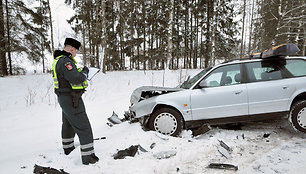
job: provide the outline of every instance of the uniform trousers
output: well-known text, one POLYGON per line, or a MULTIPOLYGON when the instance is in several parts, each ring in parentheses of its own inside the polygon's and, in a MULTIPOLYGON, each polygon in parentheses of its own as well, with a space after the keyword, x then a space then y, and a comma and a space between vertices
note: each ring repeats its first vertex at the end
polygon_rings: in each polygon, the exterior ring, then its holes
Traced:
POLYGON ((90 158, 91 154, 94 154, 93 135, 91 126, 88 118, 86 113, 84 103, 81 97, 79 99, 79 103, 77 108, 73 107, 72 96, 70 95, 59 94, 58 97, 58 101, 62 109, 62 133, 61 131, 62 138, 63 148, 69 148, 73 147, 74 149, 74 138, 75 134, 77 134, 79 138, 81 150, 81 154, 83 163, 87 163, 90 158))

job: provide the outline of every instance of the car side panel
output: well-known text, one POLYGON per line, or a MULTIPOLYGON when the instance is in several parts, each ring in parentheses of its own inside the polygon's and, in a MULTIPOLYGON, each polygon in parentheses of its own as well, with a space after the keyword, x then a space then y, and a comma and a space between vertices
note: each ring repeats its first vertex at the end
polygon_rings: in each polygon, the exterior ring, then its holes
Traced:
POLYGON ((191 99, 192 115, 194 120, 210 119, 226 117, 246 115, 248 114, 247 91, 245 84, 238 84, 236 85, 226 86, 206 88, 200 89, 196 89, 192 90, 191 95, 191 99))
POLYGON ((293 95, 290 97, 289 102, 287 108, 287 110, 290 110, 291 105, 296 96, 297 96, 302 93, 305 93, 306 91, 306 76, 302 77, 292 78, 293 82, 295 85, 297 90, 295 90, 293 95))
POLYGON ((190 91, 192 90, 182 90, 184 91, 175 92, 163 95, 157 96, 156 99, 156 103, 157 105, 160 104, 171 106, 177 109, 182 115, 185 121, 193 120, 192 119, 191 111, 190 98, 190 91))
POLYGON ((247 85, 249 101, 249 115, 259 114, 264 113, 279 112, 288 110, 289 101, 291 96, 292 96, 296 89, 295 84, 296 79, 291 78, 291 79, 274 80, 268 81, 257 82, 249 83, 247 85))

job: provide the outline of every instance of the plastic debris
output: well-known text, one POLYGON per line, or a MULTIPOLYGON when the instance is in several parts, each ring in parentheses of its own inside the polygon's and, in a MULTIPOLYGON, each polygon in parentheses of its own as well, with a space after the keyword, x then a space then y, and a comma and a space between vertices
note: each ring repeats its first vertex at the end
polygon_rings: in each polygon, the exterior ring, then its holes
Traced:
POLYGON ((228 151, 223 147, 219 146, 218 148, 218 152, 226 158, 228 158, 226 159, 230 158, 230 155, 228 151))
POLYGON ((232 151, 232 149, 221 140, 218 140, 220 144, 220 146, 218 146, 218 152, 224 156, 224 157, 228 159, 229 158, 231 157, 230 154, 232 151))
POLYGON ((154 157, 156 157, 158 159, 166 159, 176 155, 177 152, 173 150, 168 150, 170 151, 162 151, 155 154, 154 153, 154 157))
POLYGON ((118 124, 122 123, 122 121, 114 111, 113 112, 112 116, 108 118, 108 122, 109 121, 113 124, 118 124))

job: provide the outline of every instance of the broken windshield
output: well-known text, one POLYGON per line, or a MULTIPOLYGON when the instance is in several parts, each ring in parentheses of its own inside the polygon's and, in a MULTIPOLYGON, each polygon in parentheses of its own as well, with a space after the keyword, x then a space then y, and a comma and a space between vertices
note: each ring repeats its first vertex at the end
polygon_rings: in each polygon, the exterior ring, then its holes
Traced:
POLYGON ((213 67, 209 67, 203 70, 192 78, 189 80, 188 78, 180 87, 180 88, 187 89, 188 89, 192 86, 205 74, 213 67))

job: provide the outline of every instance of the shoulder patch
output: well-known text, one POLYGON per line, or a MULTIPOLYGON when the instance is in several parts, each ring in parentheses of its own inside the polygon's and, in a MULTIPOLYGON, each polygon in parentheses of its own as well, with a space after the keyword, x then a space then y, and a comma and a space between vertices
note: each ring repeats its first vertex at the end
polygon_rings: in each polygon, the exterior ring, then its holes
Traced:
POLYGON ((67 62, 65 65, 65 67, 68 69, 66 70, 70 70, 69 71, 73 69, 73 67, 71 63, 72 62, 67 62))

